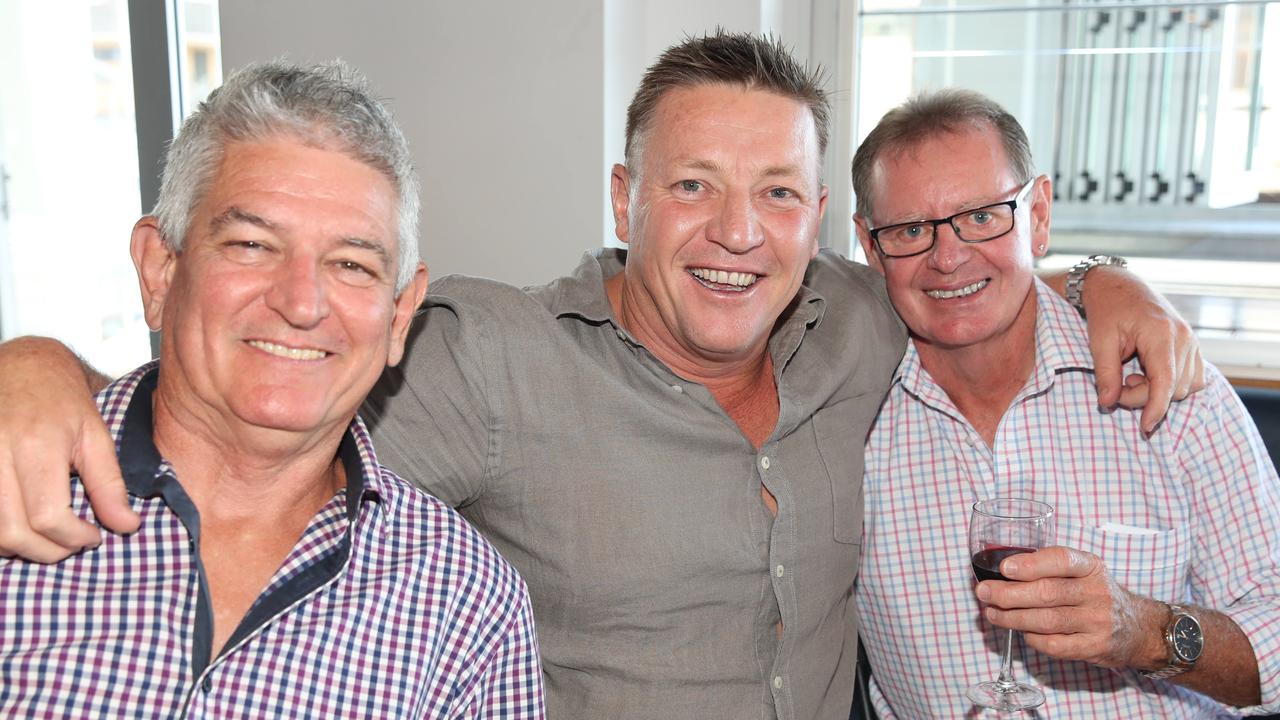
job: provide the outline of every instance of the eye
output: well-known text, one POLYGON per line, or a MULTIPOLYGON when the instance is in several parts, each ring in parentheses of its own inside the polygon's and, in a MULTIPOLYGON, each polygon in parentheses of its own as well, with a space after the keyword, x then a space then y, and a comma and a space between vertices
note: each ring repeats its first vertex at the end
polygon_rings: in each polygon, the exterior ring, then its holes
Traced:
POLYGON ((340 261, 336 264, 343 270, 368 275, 373 275, 372 271, 359 263, 352 261, 340 261))
POLYGON ((776 199, 789 199, 797 196, 790 189, 782 187, 778 187, 770 189, 769 194, 770 197, 776 199))
POLYGON ((903 226, 898 232, 906 239, 917 239, 926 234, 926 227, 922 224, 903 226))
POLYGON ((682 180, 677 184, 680 190, 686 193, 696 193, 702 189, 702 182, 695 180, 682 180))
POLYGON ((271 246, 261 242, 252 240, 237 239, 224 242, 222 248, 226 256, 240 262, 255 262, 260 260, 272 250, 271 246))
POLYGON ((970 214, 968 218, 970 222, 976 225, 981 225, 989 223, 992 219, 992 214, 986 210, 977 210, 970 214))

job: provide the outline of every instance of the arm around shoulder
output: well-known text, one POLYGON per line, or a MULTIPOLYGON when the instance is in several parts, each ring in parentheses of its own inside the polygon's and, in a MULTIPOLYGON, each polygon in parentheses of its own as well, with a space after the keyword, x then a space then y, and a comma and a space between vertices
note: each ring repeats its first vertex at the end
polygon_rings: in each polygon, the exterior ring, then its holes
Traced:
POLYGON ((130 508, 115 454, 114 443, 93 400, 93 393, 105 386, 105 378, 88 367, 60 342, 43 338, 20 338, 0 345, 0 459, 0 555, 14 555, 40 562, 55 562, 83 548, 100 543, 99 529, 70 513, 68 473, 78 471, 99 521, 107 528, 120 532, 132 532, 139 520, 130 508))

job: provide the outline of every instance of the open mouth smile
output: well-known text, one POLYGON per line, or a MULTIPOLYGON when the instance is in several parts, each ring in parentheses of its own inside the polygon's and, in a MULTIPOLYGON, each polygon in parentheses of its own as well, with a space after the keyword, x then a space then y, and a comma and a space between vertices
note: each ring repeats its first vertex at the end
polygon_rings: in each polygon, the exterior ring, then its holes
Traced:
POLYGON ((757 274, 742 272, 732 272, 707 268, 692 268, 688 271, 704 286, 714 290, 741 292, 752 286, 758 279, 757 274))
POLYGON ((929 297, 936 299, 946 299, 961 298, 973 295, 987 286, 991 280, 984 279, 968 285, 954 290, 927 290, 926 293, 929 297))
POLYGON ((295 360, 321 360, 330 354, 322 350, 310 348, 295 348, 261 340, 250 340, 246 342, 250 346, 275 356, 295 360))

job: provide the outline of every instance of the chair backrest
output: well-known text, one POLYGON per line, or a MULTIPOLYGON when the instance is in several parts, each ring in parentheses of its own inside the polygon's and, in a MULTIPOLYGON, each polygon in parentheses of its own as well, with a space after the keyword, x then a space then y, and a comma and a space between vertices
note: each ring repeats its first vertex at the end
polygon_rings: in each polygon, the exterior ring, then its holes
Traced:
POLYGON ((1274 464, 1280 469, 1280 389, 1239 386, 1234 388, 1256 424, 1274 464))

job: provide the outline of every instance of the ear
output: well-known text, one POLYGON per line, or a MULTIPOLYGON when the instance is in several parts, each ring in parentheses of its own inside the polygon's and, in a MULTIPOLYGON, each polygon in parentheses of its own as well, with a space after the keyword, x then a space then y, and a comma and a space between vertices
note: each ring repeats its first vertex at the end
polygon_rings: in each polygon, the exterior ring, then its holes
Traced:
POLYGON ((138 277, 145 318, 149 328, 157 332, 161 330, 164 304, 177 266, 177 253, 164 242, 156 216, 150 215, 141 218, 134 226, 131 237, 130 251, 138 277))
POLYGON ((387 366, 395 366, 402 360, 408 333, 412 320, 426 293, 428 284, 428 272, 425 264, 419 262, 411 281, 394 301, 395 309, 391 331, 391 339, 387 362, 387 366))
POLYGON ((856 213, 853 216, 856 234, 870 266, 877 270, 881 275, 885 274, 883 260, 869 234, 869 224, 866 218, 856 213))
POLYGON ((1050 246, 1050 225, 1052 198, 1052 180, 1046 175, 1041 175, 1036 181, 1030 195, 1031 245, 1033 256, 1042 257, 1047 254, 1050 246))
MULTIPOLYGON (((824 216, 829 194, 829 188, 824 184, 820 184, 819 189, 818 215, 816 225, 820 225, 821 221, 824 216)), ((818 254, 819 248, 819 244, 816 237, 815 237, 811 251, 810 259, 813 259, 818 254)))
POLYGON ((629 210, 631 178, 626 167, 620 164, 616 164, 612 167, 610 186, 612 210, 615 222, 615 236, 623 243, 629 243, 629 210))

